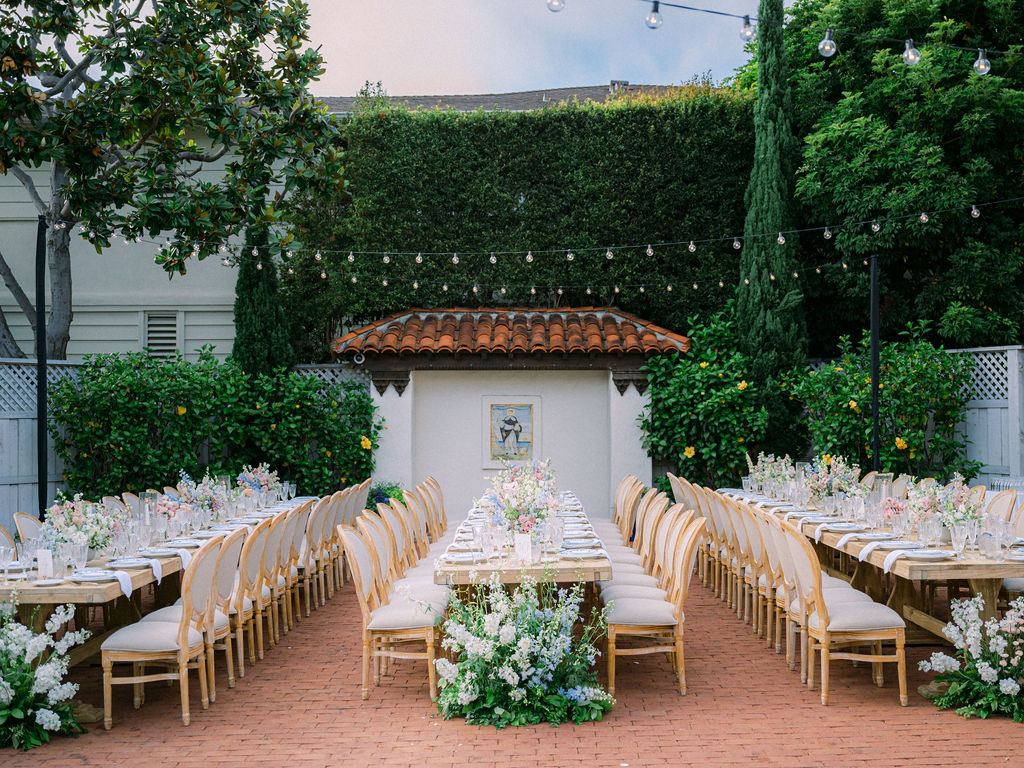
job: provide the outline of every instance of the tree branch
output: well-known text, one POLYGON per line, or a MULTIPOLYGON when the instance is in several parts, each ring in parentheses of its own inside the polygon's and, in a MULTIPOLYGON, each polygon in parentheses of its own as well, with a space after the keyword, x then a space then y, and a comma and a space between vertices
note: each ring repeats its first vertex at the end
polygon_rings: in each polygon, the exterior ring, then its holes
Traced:
POLYGON ((9 170, 15 178, 19 180, 29 193, 31 199, 39 214, 45 214, 47 211, 47 206, 39 194, 34 182, 28 174, 18 166, 12 166, 9 170))
POLYGON ((204 153, 194 152, 181 152, 177 154, 178 159, 185 161, 210 162, 216 161, 226 154, 228 149, 227 145, 222 145, 219 149, 213 152, 204 153))
POLYGON ((36 326, 36 315, 34 306, 27 296, 14 274, 1 250, 0 252, 0 277, 11 293, 19 307, 25 315, 34 333, 36 326))

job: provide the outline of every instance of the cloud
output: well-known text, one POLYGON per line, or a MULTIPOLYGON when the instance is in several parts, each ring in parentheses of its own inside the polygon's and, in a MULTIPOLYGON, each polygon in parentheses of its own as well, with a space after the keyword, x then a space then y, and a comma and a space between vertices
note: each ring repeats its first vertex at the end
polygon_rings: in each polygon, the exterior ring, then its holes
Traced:
MULTIPOLYGON (((606 83, 613 79, 652 84, 675 84, 709 71, 717 81, 729 75, 746 60, 735 19, 662 7, 663 27, 653 31, 642 21, 650 6, 637 0, 566 0, 566 9, 552 14, 543 0, 398 0, 381 2, 310 0, 312 43, 321 46, 328 70, 312 90, 319 95, 354 95, 366 81, 379 82, 393 95, 490 93, 606 83)), ((727 12, 750 13, 752 2, 721 0, 708 5, 727 12)))

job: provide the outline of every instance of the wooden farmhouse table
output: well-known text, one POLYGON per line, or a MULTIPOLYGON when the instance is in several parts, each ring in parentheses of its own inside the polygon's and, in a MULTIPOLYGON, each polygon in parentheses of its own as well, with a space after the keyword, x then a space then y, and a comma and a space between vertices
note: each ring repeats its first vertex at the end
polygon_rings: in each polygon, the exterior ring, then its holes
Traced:
MULTIPOLYGON (((927 585, 953 581, 966 582, 971 597, 980 594, 985 602, 980 615, 983 620, 998 616, 997 601, 1004 578, 1024 578, 1024 563, 984 559, 976 553, 965 553, 964 558, 935 561, 918 561, 902 558, 895 560, 890 569, 891 583, 887 588, 883 579, 883 567, 888 551, 875 548, 863 561, 857 557, 869 542, 853 538, 838 548, 843 532, 822 531, 819 542, 813 541, 819 523, 805 523, 791 518, 790 523, 798 527, 811 541, 818 551, 824 567, 831 575, 850 580, 853 586, 897 611, 907 622, 945 640, 942 630, 948 621, 932 615, 925 595, 927 585), (856 563, 852 578, 847 571, 833 568, 834 551, 847 556, 856 563)), ((766 504, 762 505, 781 518, 785 514, 772 508, 786 503, 780 501, 778 505, 766 504)))

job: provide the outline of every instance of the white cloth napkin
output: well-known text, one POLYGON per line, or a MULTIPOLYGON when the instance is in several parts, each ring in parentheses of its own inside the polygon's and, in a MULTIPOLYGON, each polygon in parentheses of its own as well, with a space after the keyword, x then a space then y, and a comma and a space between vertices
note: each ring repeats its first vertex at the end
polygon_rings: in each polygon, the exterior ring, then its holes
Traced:
POLYGON ((125 571, 115 570, 113 572, 119 584, 124 595, 130 598, 133 590, 131 578, 129 574, 125 571))
POLYGON ((159 586, 162 580, 162 565, 158 559, 152 558, 146 558, 148 564, 152 570, 156 582, 159 586))
POLYGON ((185 549, 181 548, 175 550, 177 554, 181 560, 182 566, 182 570, 184 571, 191 559, 191 553, 185 549))
POLYGON ((856 556, 860 561, 866 560, 869 555, 883 542, 879 541, 874 541, 867 544, 856 556))
POLYGON ((814 533, 814 539, 816 543, 820 543, 821 537, 824 530, 828 523, 823 523, 818 525, 814 533))
POLYGON ((902 549, 897 549, 890 552, 886 557, 883 564, 883 573, 889 573, 890 569, 897 559, 905 555, 908 550, 902 549))
POLYGON ((842 536, 835 546, 836 549, 841 549, 850 541, 861 537, 861 532, 851 532, 853 533, 848 533, 842 536))
POLYGON ((784 521, 789 521, 793 516, 798 516, 802 517, 807 516, 807 511, 803 509, 793 509, 793 510, 786 512, 784 516, 784 521))

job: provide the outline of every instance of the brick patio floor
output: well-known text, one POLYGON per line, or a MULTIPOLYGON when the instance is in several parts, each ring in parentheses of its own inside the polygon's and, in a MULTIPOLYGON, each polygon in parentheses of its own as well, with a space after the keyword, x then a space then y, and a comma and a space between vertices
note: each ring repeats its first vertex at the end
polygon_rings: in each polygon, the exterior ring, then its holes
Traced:
MULTIPOLYGON (((860 766, 962 766, 1023 765, 1022 727, 1007 719, 963 720, 953 712, 940 712, 913 691, 930 677, 916 671, 916 662, 933 649, 910 648, 910 707, 899 707, 894 666, 886 665, 887 685, 881 690, 870 684, 870 667, 833 662, 831 706, 821 707, 817 691, 808 692, 781 657, 770 651, 724 605, 696 582, 688 600, 686 661, 689 695, 675 694, 670 667, 665 655, 620 659, 617 704, 602 723, 497 729, 439 719, 429 700, 423 662, 392 661, 392 673, 365 703, 360 699, 358 609, 351 586, 344 587, 325 607, 300 624, 230 691, 221 667, 216 704, 202 712, 193 684, 192 725, 181 726, 177 686, 148 685, 146 704, 138 711, 131 709, 131 686, 115 686, 114 727, 107 733, 99 724, 77 739, 62 738, 24 755, 5 750, 0 756, 4 768, 55 766, 287 766, 293 768, 328 766, 634 766, 860 766)), ((83 699, 102 707, 99 667, 76 672, 83 699)))

